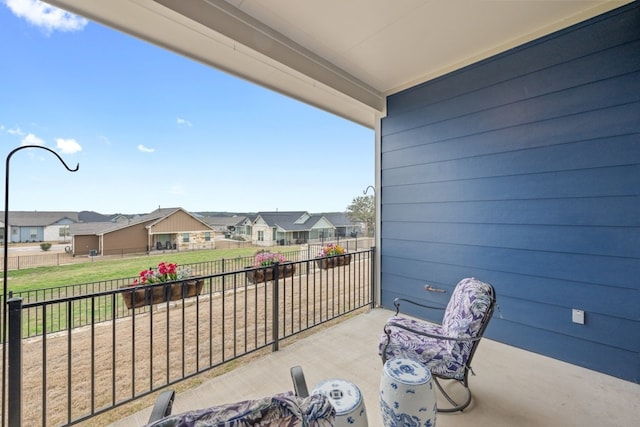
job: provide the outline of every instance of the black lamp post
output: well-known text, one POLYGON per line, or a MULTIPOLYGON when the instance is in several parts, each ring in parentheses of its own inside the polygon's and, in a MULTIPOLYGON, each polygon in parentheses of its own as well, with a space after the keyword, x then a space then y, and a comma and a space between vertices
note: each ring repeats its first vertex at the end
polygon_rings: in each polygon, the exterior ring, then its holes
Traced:
MULTIPOLYGON (((2 356, 3 360, 2 381, 2 415, 4 413, 6 398, 6 385, 7 359, 6 355, 7 337, 7 326, 8 318, 7 314, 8 288, 8 263, 7 232, 9 220, 8 214, 9 210, 9 170, 10 160, 14 153, 23 149, 42 149, 50 152, 56 156, 69 172, 76 172, 79 168, 79 164, 76 165, 75 169, 71 169, 55 151, 47 147, 38 145, 24 145, 14 149, 6 156, 5 177, 4 223, 4 231, 3 246, 4 250, 3 257, 3 305, 2 309, 3 313, 2 334, 2 356)), ((4 415, 2 418, 2 427, 5 423, 4 415)))

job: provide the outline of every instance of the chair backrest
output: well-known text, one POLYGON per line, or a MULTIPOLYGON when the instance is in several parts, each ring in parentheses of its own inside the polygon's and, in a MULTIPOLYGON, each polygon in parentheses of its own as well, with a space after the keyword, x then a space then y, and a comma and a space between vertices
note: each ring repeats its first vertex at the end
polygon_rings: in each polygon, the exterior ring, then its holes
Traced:
POLYGON ((221 405, 199 410, 191 411, 165 417, 147 426, 148 427, 176 427, 195 426, 220 427, 245 427, 250 425, 326 427, 334 425, 336 412, 328 397, 321 395, 314 395, 304 398, 288 393, 259 399, 221 405))
MULTIPOLYGON (((496 301, 494 288, 489 284, 474 278, 464 278, 456 286, 445 311, 442 324, 443 335, 458 338, 476 338, 482 336, 493 313, 496 301)), ((470 360, 479 341, 449 341, 450 351, 463 355, 465 363, 470 360)))

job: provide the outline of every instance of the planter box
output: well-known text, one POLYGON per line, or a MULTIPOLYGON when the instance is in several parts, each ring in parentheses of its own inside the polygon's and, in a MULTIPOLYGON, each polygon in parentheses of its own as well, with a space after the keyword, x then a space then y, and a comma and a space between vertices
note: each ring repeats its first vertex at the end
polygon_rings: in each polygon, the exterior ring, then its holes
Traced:
POLYGON ((318 268, 323 269, 329 269, 334 267, 339 266, 349 265, 351 261, 351 254, 343 254, 345 255, 340 255, 328 257, 317 258, 315 261, 318 268))
POLYGON ((124 302, 128 309, 136 308, 165 302, 178 300, 189 297, 193 297, 199 295, 204 285, 204 279, 199 279, 195 280, 190 280, 179 283, 174 283, 170 285, 142 285, 131 287, 127 287, 130 291, 121 293, 124 302))
MULTIPOLYGON (((255 284, 269 281, 274 280, 274 267, 247 267, 246 277, 249 282, 255 284)), ((278 265, 278 269, 277 276, 279 280, 286 277, 292 277, 295 272, 295 264, 285 264, 283 265, 278 265)))

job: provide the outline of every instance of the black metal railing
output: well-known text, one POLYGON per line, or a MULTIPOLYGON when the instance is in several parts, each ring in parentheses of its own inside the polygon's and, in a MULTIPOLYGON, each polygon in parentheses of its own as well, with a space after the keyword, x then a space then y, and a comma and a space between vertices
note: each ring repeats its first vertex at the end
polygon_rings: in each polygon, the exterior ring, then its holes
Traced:
POLYGON ((374 249, 352 253, 330 264, 317 262, 314 257, 280 264, 274 272, 264 268, 238 268, 223 272, 196 274, 195 279, 203 281, 199 294, 187 297, 187 283, 174 282, 145 286, 143 290, 119 287, 80 295, 69 295, 48 300, 26 302, 17 296, 9 300, 9 373, 7 418, 10 425, 73 425, 175 383, 263 349, 277 351, 281 340, 373 304, 374 274, 374 249), (27 319, 37 324, 38 335, 25 339, 23 322, 27 319), (139 308, 126 309, 127 300, 139 308), (56 321, 51 321, 50 312, 57 312, 56 321), (23 407, 19 402, 30 402, 23 407))
MULTIPOLYGON (((137 277, 125 277, 115 279, 17 292, 12 293, 12 297, 21 298, 25 306, 37 302, 93 294, 97 294, 130 286, 137 277)), ((67 320, 68 315, 66 306, 60 305, 49 307, 45 316, 40 306, 35 305, 28 308, 23 309, 23 338, 34 337, 42 334, 45 326, 47 331, 51 333, 68 329, 67 320)), ((84 300, 73 306, 72 324, 75 328, 88 326, 92 322, 98 323, 116 318, 126 317, 131 314, 125 307, 111 304, 107 299, 103 298, 98 301, 97 309, 93 310, 88 301, 84 300)), ((211 276, 226 272, 241 271, 253 265, 254 256, 216 260, 182 265, 188 268, 194 276, 211 276)), ((287 260, 296 262, 316 258, 322 250, 323 244, 311 244, 300 250, 283 252, 287 260)), ((352 240, 341 243, 347 251, 357 251, 358 240, 352 240)), ((210 281, 215 293, 225 289, 220 279, 210 281)), ((365 240, 360 239, 360 244, 365 240)))

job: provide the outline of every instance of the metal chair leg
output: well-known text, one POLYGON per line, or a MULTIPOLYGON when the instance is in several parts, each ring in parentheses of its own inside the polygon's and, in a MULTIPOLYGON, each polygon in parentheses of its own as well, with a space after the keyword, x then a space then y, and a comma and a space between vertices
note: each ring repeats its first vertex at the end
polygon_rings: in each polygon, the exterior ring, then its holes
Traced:
POLYGON ((460 384, 464 389, 466 393, 466 398, 463 403, 457 403, 444 389, 438 380, 438 378, 434 376, 433 378, 436 385, 438 389, 442 395, 452 406, 451 408, 441 408, 438 404, 437 410, 438 412, 447 413, 462 411, 470 404, 471 400, 471 392, 468 386, 464 381, 452 380, 460 384))

